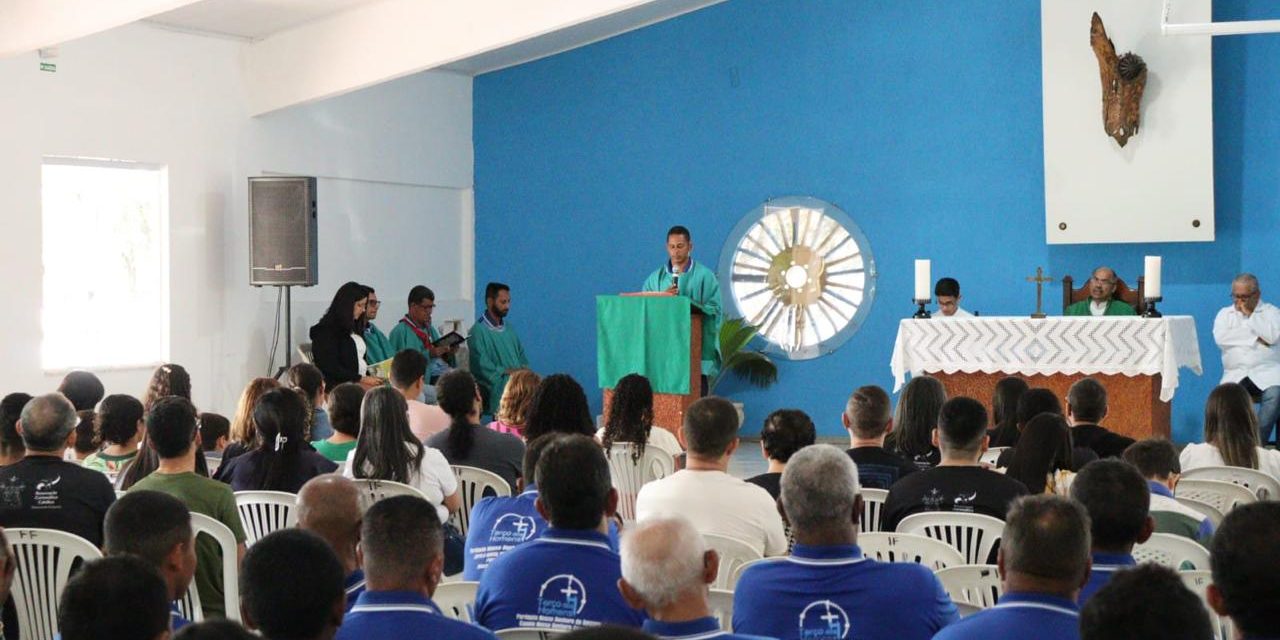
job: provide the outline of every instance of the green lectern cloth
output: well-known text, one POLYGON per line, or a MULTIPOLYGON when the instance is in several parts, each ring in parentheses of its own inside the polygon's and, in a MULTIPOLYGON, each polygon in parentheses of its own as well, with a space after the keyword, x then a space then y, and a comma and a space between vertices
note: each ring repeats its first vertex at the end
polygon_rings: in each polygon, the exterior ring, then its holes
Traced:
POLYGON ((598 377, 601 388, 613 388, 619 379, 631 373, 640 373, 648 378, 655 393, 690 394, 690 345, 692 304, 689 299, 681 296, 663 297, 629 296, 597 296, 598 377))

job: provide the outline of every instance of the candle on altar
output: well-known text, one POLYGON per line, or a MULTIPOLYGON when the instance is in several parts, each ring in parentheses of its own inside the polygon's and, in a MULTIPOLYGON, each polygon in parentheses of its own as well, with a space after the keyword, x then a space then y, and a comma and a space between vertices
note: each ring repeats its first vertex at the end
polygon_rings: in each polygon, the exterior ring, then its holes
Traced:
POLYGON ((1158 298, 1162 298, 1162 281, 1161 276, 1162 258, 1159 256, 1146 256, 1144 264, 1144 281, 1145 291, 1144 296, 1149 299, 1158 298))
POLYGON ((930 289, 931 283, 931 264, 929 259, 915 259, 915 266, 914 301, 926 301, 931 299, 930 289))

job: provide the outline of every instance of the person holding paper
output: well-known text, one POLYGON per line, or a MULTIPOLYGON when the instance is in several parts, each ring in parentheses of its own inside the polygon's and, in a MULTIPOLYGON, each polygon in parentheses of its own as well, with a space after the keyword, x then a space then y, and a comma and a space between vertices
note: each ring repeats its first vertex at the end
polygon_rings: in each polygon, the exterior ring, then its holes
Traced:
POLYGON ((1109 267, 1101 266, 1094 270, 1089 281, 1089 291, 1090 299, 1074 303, 1066 308, 1064 315, 1069 316, 1132 316, 1137 314, 1132 306, 1122 301, 1113 298, 1118 281, 1115 271, 1109 267))
POLYGON ((439 378, 453 369, 454 357, 459 343, 446 344, 441 342, 441 336, 432 323, 432 313, 436 305, 434 293, 430 288, 422 285, 416 285, 409 291, 407 312, 392 330, 388 337, 393 353, 408 349, 418 351, 428 358, 427 384, 425 386, 426 403, 435 404, 435 384, 439 378))
POLYGON ((665 292, 690 298, 703 311, 701 368, 704 379, 715 375, 719 370, 721 362, 719 343, 719 335, 722 318, 722 305, 719 285, 714 270, 691 259, 693 246, 689 230, 682 226, 674 226, 667 233, 666 249, 670 260, 650 275, 644 282, 642 290, 646 292, 665 292))
POLYGON ((1231 287, 1232 304, 1220 310, 1214 321, 1213 333, 1215 341, 1221 350, 1224 370, 1221 383, 1235 382, 1243 385, 1260 405, 1258 411, 1260 437, 1259 444, 1265 447, 1280 416, 1280 341, 1280 308, 1262 301, 1257 277, 1243 272, 1233 280, 1231 287))
POLYGON ((511 299, 509 286, 491 281, 486 287, 485 297, 486 311, 471 328, 467 339, 470 353, 470 370, 481 390, 484 415, 493 416, 497 413, 504 388, 511 373, 517 369, 528 368, 529 362, 518 336, 515 331, 505 319, 509 312, 511 299))

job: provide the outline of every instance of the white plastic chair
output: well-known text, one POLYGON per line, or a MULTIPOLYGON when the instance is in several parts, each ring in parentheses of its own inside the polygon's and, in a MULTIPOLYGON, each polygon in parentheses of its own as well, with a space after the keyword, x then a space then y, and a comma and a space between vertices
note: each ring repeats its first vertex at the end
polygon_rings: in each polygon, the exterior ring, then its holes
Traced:
POLYGON ((1175 490, 1175 496, 1179 498, 1190 498, 1210 505, 1225 515, 1237 506, 1243 504, 1249 504, 1257 501, 1257 497, 1254 492, 1240 485, 1218 480, 1200 479, 1181 479, 1175 490))
POLYGON ((614 442, 607 453, 613 487, 618 491, 619 497, 618 512, 625 522, 635 521, 636 498, 642 486, 649 482, 663 478, 674 472, 674 459, 670 453, 652 445, 646 445, 639 461, 632 461, 632 452, 636 444, 627 442, 614 442))
POLYGON ((714 549, 719 556, 719 570, 715 582, 710 586, 715 589, 733 590, 738 576, 738 568, 752 561, 763 559, 761 552, 748 543, 732 537, 713 534, 702 534, 708 547, 714 549))
POLYGON ((995 466, 1000 455, 1010 447, 991 447, 984 452, 980 458, 980 462, 995 466))
POLYGON ((1280 500, 1280 480, 1261 470, 1226 466, 1215 466, 1192 469, 1183 472, 1182 478, 1194 480, 1215 480, 1233 483, 1244 487, 1253 492, 1260 501, 1273 500, 1280 500))
MULTIPOLYGON (((238 588, 238 569, 237 544, 234 534, 227 526, 213 518, 199 513, 191 512, 192 529, 196 535, 207 534, 218 544, 222 558, 221 574, 223 587, 225 617, 240 621, 240 608, 238 588)), ((179 602, 179 609, 188 621, 197 622, 205 618, 200 600, 196 581, 193 579, 185 595, 179 602)))
POLYGON ((947 567, 965 565, 964 556, 957 550, 946 543, 920 535, 894 532, 873 532, 858 536, 858 543, 865 557, 885 562, 905 562, 921 564, 936 572, 947 567))
POLYGON ((898 532, 919 534, 947 543, 964 555, 966 564, 983 564, 987 563, 992 551, 1002 536, 1004 524, 1002 520, 990 516, 973 513, 941 512, 925 512, 911 515, 900 521, 897 527, 898 532))
POLYGON ((501 497, 506 497, 511 495, 509 484, 500 476, 492 472, 474 467, 459 465, 451 465, 458 482, 460 495, 462 504, 458 511, 451 516, 449 522, 457 528, 464 539, 467 534, 471 509, 487 493, 501 497))
POLYGON ((11 590, 23 640, 52 640, 58 632, 57 617, 60 596, 71 576, 72 570, 84 561, 102 558, 100 550, 88 541, 76 535, 56 530, 33 528, 10 528, 6 530, 15 564, 15 573, 11 590))
POLYGON ((426 500, 426 496, 418 489, 409 485, 392 481, 363 478, 353 480, 359 492, 359 503, 362 512, 367 510, 375 503, 388 497, 403 495, 408 495, 421 498, 426 500))
POLYGON ((478 582, 470 581, 456 581, 439 584, 432 598, 446 617, 469 623, 474 622, 472 611, 478 588, 478 582))
POLYGON ((709 589, 708 596, 708 602, 711 613, 719 622, 721 630, 728 632, 732 630, 733 604, 734 592, 730 590, 716 589, 709 589))
POLYGON ((1185 586, 1193 592, 1200 598, 1212 621, 1215 640, 1229 640, 1235 637, 1230 619, 1219 615, 1209 606, 1207 596, 1207 587, 1213 582, 1211 572, 1207 570, 1193 570, 1189 571, 1180 571, 1179 574, 1185 586))
POLYGON ((246 546, 250 546, 259 539, 274 531, 295 526, 297 521, 297 496, 291 493, 274 491, 241 491, 234 494, 237 507, 246 536, 246 546))
POLYGON ((568 630, 535 628, 513 628, 509 629, 499 630, 494 633, 501 640, 546 640, 568 632, 568 630))
POLYGON ((1179 503, 1191 508, 1202 514, 1212 522, 1215 528, 1220 524, 1225 515, 1211 504, 1195 499, 1182 496, 1176 496, 1175 498, 1179 503))
POLYGON ((305 342, 297 344, 296 351, 301 361, 310 364, 314 364, 313 347, 312 342, 305 342))
POLYGON ((1178 535, 1163 533, 1154 533, 1147 542, 1134 546, 1132 556, 1140 563, 1151 562, 1176 570, 1188 569, 1193 570, 1210 570, 1210 553, 1206 548, 1191 539, 1178 535))
POLYGON ((1002 593, 1001 583, 996 565, 960 565, 937 570, 936 575, 954 603, 967 603, 984 609, 994 606, 1002 593))
POLYGON ((860 490, 863 501, 863 512, 859 524, 859 533, 882 531, 882 510, 888 495, 888 490, 880 489, 864 488, 860 490))

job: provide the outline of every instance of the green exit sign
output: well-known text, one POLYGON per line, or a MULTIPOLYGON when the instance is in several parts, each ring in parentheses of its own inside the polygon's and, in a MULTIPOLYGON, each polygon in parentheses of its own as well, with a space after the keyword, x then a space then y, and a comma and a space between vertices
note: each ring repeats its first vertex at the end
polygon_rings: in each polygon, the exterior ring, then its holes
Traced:
POLYGON ((56 63, 42 62, 40 64, 40 70, 47 72, 56 72, 56 63))

